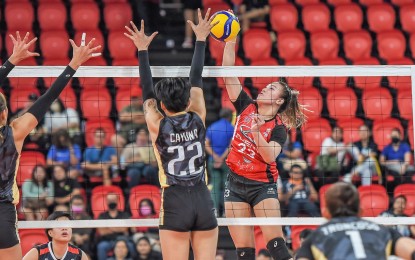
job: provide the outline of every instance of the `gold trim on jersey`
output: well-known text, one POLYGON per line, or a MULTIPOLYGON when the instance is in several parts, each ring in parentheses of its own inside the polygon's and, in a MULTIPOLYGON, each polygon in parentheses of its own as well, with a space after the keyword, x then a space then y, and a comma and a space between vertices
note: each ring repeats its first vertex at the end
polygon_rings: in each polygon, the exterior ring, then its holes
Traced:
POLYGON ((189 113, 186 111, 182 111, 180 112, 174 113, 167 117, 172 117, 184 114, 189 113))
POLYGON ((16 166, 14 175, 13 186, 12 185, 13 202, 11 202, 15 205, 17 205, 19 202, 20 198, 19 194, 20 195, 17 183, 17 177, 20 161, 20 153, 16 161, 16 166))
POLYGON ((385 252, 387 258, 388 257, 391 255, 392 251, 392 242, 393 241, 389 240, 385 248, 385 252))
POLYGON ((312 254, 315 260, 327 260, 327 259, 323 252, 316 247, 317 246, 312 245, 311 248, 312 254))
POLYGON ((159 171, 158 176, 159 174, 159 181, 162 188, 169 187, 169 186, 167 183, 167 177, 164 171, 164 170, 161 159, 160 154, 155 144, 153 142, 154 155, 155 153, 156 160, 158 165, 159 171))
POLYGON ((159 218, 159 223, 160 225, 164 225, 164 190, 166 189, 162 188, 161 199, 160 211, 159 218))

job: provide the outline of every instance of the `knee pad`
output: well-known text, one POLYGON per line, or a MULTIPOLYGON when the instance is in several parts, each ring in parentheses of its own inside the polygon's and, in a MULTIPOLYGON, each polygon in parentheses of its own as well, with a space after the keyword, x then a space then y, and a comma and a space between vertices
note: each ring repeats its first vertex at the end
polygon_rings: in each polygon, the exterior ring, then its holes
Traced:
POLYGON ((268 250, 273 258, 273 259, 284 260, 292 259, 292 257, 289 252, 284 240, 282 237, 276 237, 268 242, 267 247, 268 250))
POLYGON ((237 255, 237 259, 240 260, 255 260, 255 248, 237 248, 236 251, 237 255))

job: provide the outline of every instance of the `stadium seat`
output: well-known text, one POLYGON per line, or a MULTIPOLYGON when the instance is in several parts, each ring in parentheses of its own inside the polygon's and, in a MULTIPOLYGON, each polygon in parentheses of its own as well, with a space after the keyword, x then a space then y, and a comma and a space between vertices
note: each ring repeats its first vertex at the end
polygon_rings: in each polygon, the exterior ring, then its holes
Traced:
MULTIPOLYGON (((86 44, 87 44, 93 39, 91 38, 95 38, 94 44, 93 45, 94 47, 100 45, 101 45, 101 49, 97 52, 101 52, 104 50, 105 44, 105 40, 103 35, 101 31, 99 30, 80 30, 76 32, 74 38, 75 43, 79 44, 81 41, 82 33, 86 33, 86 44)), ((91 59, 88 61, 92 61, 96 59, 98 57, 95 57, 91 59)))
POLYGON ((315 32, 324 31, 328 30, 331 18, 330 15, 330 11, 328 7, 326 5, 322 4, 312 4, 314 5, 310 5, 304 6, 304 7, 302 11, 302 19, 304 26, 305 30, 311 33, 315 32))
POLYGON ((295 250, 299 249, 300 245, 300 234, 303 230, 308 229, 314 230, 318 228, 318 226, 314 226, 308 225, 310 226, 304 225, 300 225, 302 226, 291 226, 291 233, 292 245, 292 249, 295 250))
POLYGON ((320 3, 320 0, 295 0, 295 1, 298 5, 305 6, 309 5, 316 4, 320 3))
MULTIPOLYGON (((16 31, 14 31, 10 30, 6 32, 5 37, 5 45, 8 56, 9 56, 12 54, 13 50, 13 43, 9 35, 12 34, 15 38, 16 34, 16 31)), ((27 31, 28 33, 29 31, 29 39, 33 39, 35 37, 34 33, 30 30, 26 30, 24 31, 20 31, 21 38, 22 36, 23 38, 27 31)), ((26 59, 19 63, 19 66, 23 64, 25 62, 31 62, 35 61, 35 63, 33 64, 26 64, 29 65, 37 65, 35 60, 32 56, 32 58, 26 59)), ((34 52, 36 47, 35 45, 37 44, 33 44, 29 49, 30 51, 34 52)))
POLYGON ((386 189, 382 186, 377 184, 373 184, 369 186, 362 186, 358 187, 358 190, 360 199, 361 215, 363 217, 375 217, 384 211, 388 209, 389 205, 389 198, 387 194, 386 189))
POLYGON ((49 242, 45 232, 45 229, 20 229, 19 231, 20 243, 21 243, 22 255, 24 255, 30 251, 34 246, 48 242, 49 242))
POLYGON ((304 112, 307 116, 310 119, 314 119, 319 118, 323 107, 323 99, 317 89, 311 87, 307 89, 302 91, 298 98, 301 104, 305 106, 305 108, 304 112))
MULTIPOLYGON (((294 88, 298 90, 308 89, 309 88, 313 85, 313 82, 314 78, 312 77, 287 77, 286 79, 289 86, 294 88)), ((285 62, 285 66, 311 66, 313 65, 311 61, 306 58, 302 58, 297 60, 287 61, 285 62)))
POLYGON ((414 150, 414 133, 413 120, 412 118, 409 122, 408 120, 408 125, 407 129, 408 133, 408 140, 410 144, 412 150, 414 150))
POLYGON ((135 58, 123 59, 114 59, 112 62, 112 66, 137 66, 139 64, 138 57, 133 57, 135 58))
POLYGON ((406 200, 406 207, 404 213, 405 214, 409 216, 413 216, 415 213, 415 184, 402 184, 397 186, 394 190, 394 198, 401 195, 405 196, 406 200))
POLYGON ((270 20, 272 28, 274 31, 279 32, 295 30, 297 26, 298 22, 298 13, 296 8, 293 4, 289 3, 285 3, 283 4, 275 5, 271 7, 270 14, 270 20))
POLYGON ((72 4, 71 11, 71 20, 75 30, 97 30, 100 19, 100 12, 97 4, 92 2, 87 2, 85 3, 76 3, 72 4))
POLYGON ((92 189, 91 196, 91 208, 93 215, 94 219, 97 219, 100 214, 108 210, 108 208, 106 198, 108 194, 116 194, 118 197, 118 207, 117 207, 119 211, 124 211, 125 209, 125 200, 122 189, 121 188, 117 186, 112 185, 110 186, 98 186, 92 189))
POLYGON ((414 33, 412 34, 411 34, 409 42, 409 47, 411 51, 413 59, 414 57, 415 59, 415 33, 414 33))
POLYGON ((106 66, 107 64, 106 59, 101 56, 97 57, 92 58, 94 59, 89 59, 88 61, 83 64, 83 66, 106 66))
POLYGON ((320 153, 321 145, 324 139, 331 136, 331 131, 332 133, 331 127, 329 123, 326 119, 320 118, 319 119, 309 120, 304 126, 302 132, 302 138, 304 145, 304 150, 315 153, 320 153))
POLYGON ((227 108, 235 112, 236 110, 234 106, 230 100, 229 96, 226 90, 226 89, 223 88, 221 94, 221 108, 227 108))
MULTIPOLYGON (((252 83, 255 88, 259 90, 261 90, 269 84, 273 82, 275 82, 279 80, 279 77, 252 77, 252 83)), ((276 60, 272 58, 268 58, 260 61, 256 61, 251 63, 251 66, 278 66, 278 64, 276 60)))
POLYGON ((64 104, 65 107, 67 108, 71 108, 75 110, 77 109, 77 98, 72 87, 68 86, 67 86, 62 92, 59 96, 59 100, 60 98, 64 104))
POLYGON ((381 4, 385 1, 383 0, 359 0, 359 3, 365 6, 369 6, 379 4, 381 4))
POLYGON ((104 11, 103 10, 105 24, 107 29, 111 31, 112 30, 124 30, 124 26, 128 26, 132 20, 132 8, 129 3, 125 2, 123 3, 117 2, 119 3, 111 3, 105 4, 104 11))
MULTIPOLYGON (((289 2, 286 0, 269 0, 268 3, 268 4, 272 7, 276 5, 283 4, 289 2)), ((242 4, 243 0, 231 0, 232 3, 238 5, 242 4)))
POLYGON ((361 30, 363 22, 363 13, 361 8, 357 4, 353 3, 349 4, 336 6, 335 10, 334 11, 334 18, 337 30, 343 33, 346 33, 361 30))
POLYGON ((278 33, 278 37, 277 46, 279 52, 279 56, 286 61, 296 60, 303 58, 305 54, 306 42, 305 38, 304 33, 299 30, 295 30, 291 31, 278 33))
POLYGON ((325 208, 326 204, 325 195, 328 189, 333 184, 326 184, 321 187, 320 186, 319 193, 319 197, 320 207, 321 213, 323 217, 326 217, 325 213, 326 209, 325 208))
POLYGON ((86 122, 85 127, 85 139, 87 146, 89 146, 93 145, 94 134, 96 129, 98 128, 102 128, 106 130, 107 134, 106 133, 105 145, 110 145, 111 141, 111 136, 116 133, 115 132, 114 124, 113 123, 110 119, 106 118, 100 118, 102 119, 89 120, 86 122))
POLYGON ((46 2, 44 3, 40 3, 37 11, 39 23, 41 30, 65 30, 65 25, 67 18, 67 12, 65 6, 62 2, 46 2))
POLYGON ((17 174, 16 179, 18 186, 22 185, 26 179, 31 179, 33 170, 36 165, 46 165, 46 161, 45 156, 41 152, 33 151, 23 151, 21 152, 19 168, 17 174))
POLYGON ((99 88, 104 88, 105 90, 106 81, 107 83, 107 78, 103 77, 78 77, 79 83, 84 90, 93 89, 91 90, 96 90, 99 88))
MULTIPOLYGON (((409 76, 387 76, 390 88, 391 87, 399 90, 404 89, 411 89, 411 77, 409 76)), ((411 59, 404 57, 403 59, 390 61, 389 60, 388 65, 412 65, 414 64, 411 59)))
POLYGON ((116 77, 118 78, 113 78, 115 87, 121 89, 129 89, 133 87, 140 87, 140 79, 139 77, 127 78, 122 78, 116 77))
POLYGON ((338 119, 345 119, 352 118, 355 116, 358 104, 357 98, 353 90, 348 88, 344 88, 342 89, 332 89, 328 91, 327 98, 327 104, 329 112, 331 118, 338 119))
POLYGON ((226 10, 230 9, 231 8, 228 3, 223 2, 225 3, 217 4, 213 4, 209 6, 204 6, 204 8, 211 8, 211 14, 213 14, 219 11, 226 10))
POLYGON ((401 8, 405 6, 405 8, 409 6, 407 5, 413 4, 415 3, 414 0, 391 0, 391 2, 395 5, 400 6, 401 8))
POLYGON ((388 4, 384 3, 382 4, 372 5, 368 7, 367 13, 367 17, 370 30, 377 33, 382 32, 393 30, 395 23, 395 12, 392 6, 388 4))
POLYGON ((112 103, 111 97, 107 90, 106 90, 104 86, 101 86, 95 89, 90 89, 84 90, 81 94, 81 108, 83 112, 83 117, 88 119, 92 119, 109 118, 110 114, 112 103))
POLYGON ((129 88, 123 88, 118 90, 116 96, 116 108, 118 112, 122 111, 123 108, 131 104, 131 97, 133 96, 137 96, 137 95, 141 97, 142 95, 142 89, 136 86, 132 86, 129 88))
POLYGON ((29 101, 29 95, 33 94, 33 93, 39 96, 39 91, 35 88, 31 89, 12 89, 11 93, 10 94, 9 104, 9 108, 12 113, 15 113, 17 110, 25 107, 29 101))
POLYGON ((364 122, 361 118, 351 118, 340 119, 337 121, 337 125, 342 128, 343 132, 343 142, 346 144, 357 141, 360 139, 359 134, 359 127, 365 124, 364 123, 364 122))
POLYGON ((48 32, 43 32, 40 37, 39 42, 40 40, 40 48, 42 52, 42 58, 52 60, 63 59, 68 59, 68 52, 70 43, 68 42, 69 37, 66 31, 50 31, 48 32))
POLYGON ((415 3, 411 0, 412 4, 406 5, 401 7, 400 10, 400 19, 402 27, 403 30, 409 33, 411 33, 415 32, 415 3))
MULTIPOLYGON (((338 76, 340 77, 320 77, 320 79, 322 86, 328 89, 340 88, 341 87, 343 88, 347 86, 348 77, 338 76)), ((343 59, 339 58, 336 59, 324 61, 319 62, 319 65, 346 65, 346 63, 343 59)))
POLYGON ((406 41, 404 36, 402 32, 397 30, 386 32, 377 34, 377 45, 380 57, 388 61, 394 60, 403 59, 404 57, 406 46, 406 41))
POLYGON ((403 89, 398 91, 397 100, 398 107, 399 111, 399 116, 404 119, 409 120, 413 119, 412 105, 413 101, 412 96, 412 91, 409 89, 403 89))
POLYGON ((333 6, 337 7, 337 6, 350 4, 353 1, 351 0, 327 0, 327 2, 333 6))
POLYGON ((132 188, 130 191, 129 201, 132 218, 139 218, 139 206, 140 202, 144 199, 149 199, 153 202, 156 213, 159 214, 161 205, 161 197, 160 188, 156 186, 152 185, 139 185, 137 186, 132 188))
POLYGON ((113 31, 115 32, 110 32, 108 38, 108 47, 112 58, 117 59, 122 59, 126 60, 129 59, 133 59, 137 56, 136 53, 137 49, 132 41, 126 37, 125 36, 122 31, 113 31))
POLYGON ((43 66, 67 66, 70 61, 70 59, 66 57, 67 58, 55 59, 52 58, 48 59, 44 59, 43 62, 43 66))
POLYGON ((393 105, 393 101, 392 97, 390 93, 387 89, 383 88, 375 89, 364 91, 362 97, 363 108, 365 112, 365 117, 372 119, 378 119, 389 118, 391 115, 393 105))
POLYGON ((32 31, 32 27, 34 20, 34 9, 32 3, 28 2, 18 2, 14 1, 12 2, 8 2, 5 7, 5 19, 7 26, 7 30, 14 32, 18 29, 22 35, 25 31, 32 31))
MULTIPOLYGON (((355 87, 357 87, 364 90, 373 89, 378 89, 381 84, 382 76, 355 76, 354 79, 355 83, 355 87)), ((368 58, 370 59, 356 61, 355 60, 354 65, 380 65, 379 61, 375 58, 368 58)))
POLYGON ((368 31, 359 31, 347 33, 343 34, 343 39, 344 49, 346 57, 353 61, 369 59, 371 57, 372 45, 372 39, 368 31))
POLYGON ((250 29, 244 33, 243 41, 243 45, 245 53, 246 58, 250 59, 251 61, 255 61, 270 58, 271 53, 272 43, 269 33, 266 29, 250 29))
POLYGON ((339 47, 339 39, 336 32, 332 30, 327 31, 312 33, 310 41, 312 54, 314 58, 320 61, 328 60, 332 60, 338 57, 339 47))
MULTIPOLYGON (((211 57, 214 59, 215 59, 217 65, 222 65, 223 53, 225 45, 225 43, 214 39, 213 37, 208 37, 209 40, 208 45, 211 57)), ((235 51, 237 52, 239 48, 239 44, 236 44, 235 51)), ((240 58, 238 57, 236 57, 236 62, 237 64, 240 60, 240 58)))
MULTIPOLYGON (((37 84, 38 78, 34 78, 16 77, 10 77, 9 80, 10 85, 13 89, 24 90, 22 89, 29 90, 35 89, 37 88, 37 84)), ((20 62, 19 65, 20 67, 20 62)))
POLYGON ((396 128, 400 129, 401 133, 404 133, 403 128, 399 120, 394 118, 387 118, 385 119, 380 119, 374 120, 372 128, 373 137, 374 141, 378 146, 378 150, 382 151, 384 147, 391 143, 391 139, 390 135, 392 130, 396 128))

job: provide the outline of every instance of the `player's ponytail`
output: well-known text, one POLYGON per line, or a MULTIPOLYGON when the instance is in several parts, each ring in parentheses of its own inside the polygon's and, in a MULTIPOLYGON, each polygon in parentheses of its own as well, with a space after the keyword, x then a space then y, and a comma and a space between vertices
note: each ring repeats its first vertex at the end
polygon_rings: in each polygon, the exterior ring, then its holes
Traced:
MULTIPOLYGON (((0 94, 0 113, 4 111, 7 107, 6 99, 5 98, 3 94, 1 92, 0 94)), ((1 145, 4 141, 4 137, 5 138, 1 131, 4 126, 3 124, 2 126, 0 122, 0 143, 1 145)), ((3 121, 3 117, 2 119, 0 114, 0 121, 3 121)))
POLYGON ((299 91, 290 88, 285 82, 281 81, 278 83, 283 86, 285 91, 284 92, 283 97, 285 101, 284 102, 279 109, 278 113, 279 113, 282 120, 288 129, 293 128, 298 128, 302 126, 306 122, 307 118, 303 111, 305 110, 305 107, 298 102, 299 91))

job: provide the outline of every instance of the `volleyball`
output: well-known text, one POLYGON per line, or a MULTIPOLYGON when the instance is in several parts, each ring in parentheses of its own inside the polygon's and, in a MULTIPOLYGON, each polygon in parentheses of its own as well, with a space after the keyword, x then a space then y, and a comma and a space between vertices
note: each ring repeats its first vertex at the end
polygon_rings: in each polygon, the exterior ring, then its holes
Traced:
POLYGON ((227 11, 219 11, 214 14, 214 18, 210 24, 214 24, 219 21, 219 23, 214 26, 211 30, 211 33, 210 33, 213 38, 217 40, 226 42, 235 39, 238 34, 240 30, 240 26, 238 18, 232 13, 227 11))

